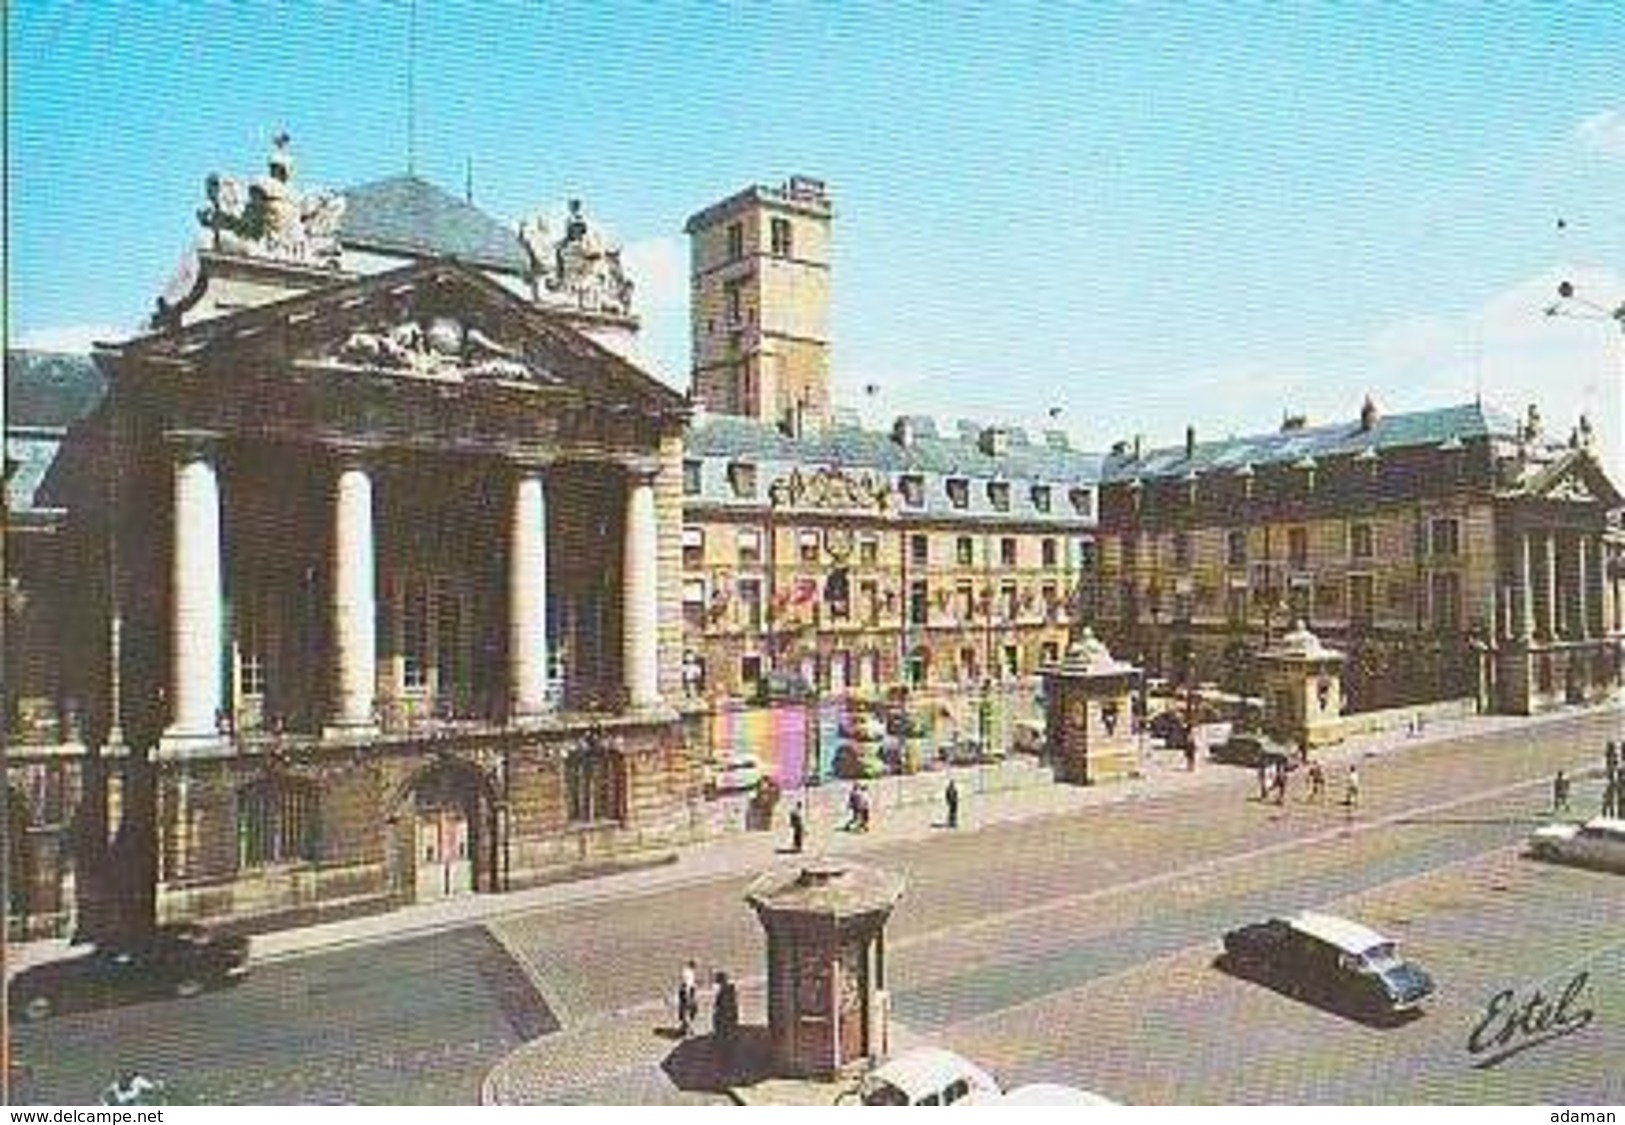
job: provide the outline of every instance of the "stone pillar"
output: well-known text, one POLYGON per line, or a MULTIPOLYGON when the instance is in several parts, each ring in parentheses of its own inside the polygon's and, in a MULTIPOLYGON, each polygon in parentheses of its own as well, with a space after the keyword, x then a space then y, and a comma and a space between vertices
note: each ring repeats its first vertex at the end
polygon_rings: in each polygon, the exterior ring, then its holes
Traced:
POLYGON ((1588 561, 1589 541, 1586 536, 1580 535, 1575 539, 1576 553, 1576 603, 1578 622, 1578 638, 1582 640, 1589 639, 1591 635, 1590 590, 1590 581, 1588 561))
POLYGON ((519 720, 534 717, 546 711, 549 656, 547 638, 547 525, 545 484, 540 465, 521 465, 515 484, 511 527, 509 573, 509 657, 512 719, 519 720))
POLYGON ((653 481, 656 469, 640 464, 629 468, 623 570, 623 671, 628 692, 628 704, 633 710, 657 706, 660 701, 658 678, 658 540, 653 481))
POLYGON ((1555 531, 1548 531, 1545 536, 1545 566, 1544 577, 1546 592, 1545 636, 1553 641, 1558 638, 1560 623, 1557 537, 1555 531))
POLYGON ((347 457, 340 463, 335 492, 335 521, 333 547, 332 691, 333 695, 329 726, 337 731, 363 731, 373 728, 376 684, 376 610, 373 499, 372 481, 366 467, 356 458, 347 457))
POLYGON ((209 438, 199 435, 181 435, 176 443, 173 484, 173 524, 171 624, 170 722, 162 740, 167 745, 218 739, 218 717, 222 702, 222 659, 224 628, 220 502, 217 476, 209 438))
POLYGON ((1532 545, 1530 533, 1524 531, 1520 536, 1520 553, 1518 559, 1517 587, 1518 617, 1518 638, 1528 642, 1535 634, 1535 624, 1532 545))

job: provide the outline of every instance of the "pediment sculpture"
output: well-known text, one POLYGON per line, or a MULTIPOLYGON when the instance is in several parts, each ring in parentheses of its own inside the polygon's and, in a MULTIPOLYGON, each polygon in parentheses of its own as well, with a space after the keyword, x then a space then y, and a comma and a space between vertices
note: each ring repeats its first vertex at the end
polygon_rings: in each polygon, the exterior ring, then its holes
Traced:
POLYGON ((338 350, 338 362, 432 377, 496 379, 510 381, 535 381, 535 373, 520 357, 517 351, 499 343, 477 328, 450 317, 435 317, 422 321, 408 320, 394 326, 352 332, 338 350))
POLYGON ((1551 486, 1547 493, 1549 499, 1569 502, 1584 503, 1594 502, 1597 498, 1595 494, 1584 479, 1577 475, 1568 475, 1557 481, 1551 486))
POLYGON ((345 209, 344 197, 330 192, 298 190, 293 183, 295 163, 289 148, 290 137, 284 132, 275 136, 265 175, 247 183, 216 173, 207 178, 205 188, 209 206, 198 210, 198 221, 209 231, 205 243, 215 251, 247 257, 339 269, 342 254, 337 231, 345 209))
POLYGON ((529 278, 534 300, 545 301, 544 292, 558 295, 584 311, 628 315, 632 312, 633 281, 625 274, 619 246, 609 244, 584 216, 580 199, 568 203, 569 212, 562 237, 554 240, 545 215, 539 215, 520 224, 519 237, 530 261, 529 278))

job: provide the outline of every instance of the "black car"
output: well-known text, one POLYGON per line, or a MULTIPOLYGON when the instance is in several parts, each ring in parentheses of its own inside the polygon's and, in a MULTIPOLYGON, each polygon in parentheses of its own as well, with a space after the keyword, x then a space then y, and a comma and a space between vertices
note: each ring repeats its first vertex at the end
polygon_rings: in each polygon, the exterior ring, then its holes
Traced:
POLYGON ((248 938, 222 935, 193 924, 163 926, 141 937, 97 947, 89 954, 73 959, 43 964, 21 972, 9 985, 10 1009, 32 1021, 63 1012, 96 1010, 170 995, 186 997, 235 981, 247 972, 248 938))
POLYGON ((1192 731, 1183 714, 1173 710, 1165 710, 1160 712, 1151 719, 1148 728, 1149 732, 1152 736, 1161 740, 1167 749, 1186 749, 1192 745, 1192 731))
POLYGON ((1395 943, 1358 923, 1329 915, 1307 913, 1250 924, 1224 934, 1223 967, 1238 975, 1260 981, 1288 995, 1365 1018, 1389 1018, 1415 1011, 1434 991, 1434 983, 1425 971, 1398 956, 1395 943))
POLYGON ((1289 770, 1295 767, 1298 757, 1295 748, 1261 733, 1252 732, 1234 733, 1228 740, 1211 747, 1208 754, 1213 761, 1240 765, 1255 768, 1261 764, 1270 767, 1282 764, 1289 770))

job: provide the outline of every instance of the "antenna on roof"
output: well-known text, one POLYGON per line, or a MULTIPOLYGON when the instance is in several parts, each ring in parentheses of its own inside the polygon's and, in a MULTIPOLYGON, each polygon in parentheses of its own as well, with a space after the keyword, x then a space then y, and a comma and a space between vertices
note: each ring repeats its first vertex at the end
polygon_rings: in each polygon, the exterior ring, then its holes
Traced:
POLYGON ((472 205, 474 200, 473 162, 471 155, 465 158, 465 201, 472 205))
POLYGON ((415 175, 416 151, 416 113, 415 90, 415 68, 417 49, 417 0, 411 0, 409 11, 409 31, 407 69, 407 175, 415 175))

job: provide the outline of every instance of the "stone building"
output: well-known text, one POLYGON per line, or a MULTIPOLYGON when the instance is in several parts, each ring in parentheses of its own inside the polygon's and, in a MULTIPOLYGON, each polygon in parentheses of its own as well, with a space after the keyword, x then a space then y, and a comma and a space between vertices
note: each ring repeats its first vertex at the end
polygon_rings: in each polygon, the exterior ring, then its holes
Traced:
POLYGON ((691 303, 693 398, 707 410, 783 426, 795 432, 824 424, 830 416, 829 302, 832 204, 823 181, 795 176, 781 187, 751 186, 693 215, 684 226, 691 239, 691 303))
POLYGON ((1217 681, 1250 693, 1258 688, 1252 656, 1300 620, 1349 656, 1344 678, 1351 711, 1456 697, 1477 697, 1482 707, 1525 713, 1618 691, 1625 624, 1619 492, 1599 463, 1585 420, 1567 441, 1548 441, 1534 407, 1522 423, 1480 403, 1383 417, 1369 399, 1354 420, 1312 427, 1290 417, 1278 433, 1199 443, 1193 427, 1183 447, 1143 449, 1139 441, 1118 443, 1106 458, 1101 489, 1099 630, 1115 648, 1175 683, 1217 681))
POLYGON ((681 698, 680 580, 683 399, 629 360, 636 323, 617 253, 573 206, 561 232, 534 221, 516 233, 422 180, 403 176, 334 196, 298 190, 284 137, 266 175, 246 185, 211 176, 203 240, 161 298, 149 332, 99 348, 93 362, 22 357, 9 362, 7 667, 7 720, 14 742, 6 780, 23 881, 7 910, 15 932, 91 930, 149 919, 302 917, 510 887, 657 854, 689 833, 698 778, 671 701, 681 698))
POLYGON ((832 407, 828 348, 832 201, 824 183, 799 176, 781 187, 749 187, 691 217, 693 396, 703 409, 690 431, 684 468, 683 601, 688 693, 716 700, 750 698, 772 673, 835 695, 875 693, 890 687, 979 689, 985 681, 1036 683, 1036 669, 1063 651, 1090 555, 1100 457, 1073 449, 1065 434, 965 422, 944 434, 930 418, 900 417, 890 432, 866 429, 832 407))

